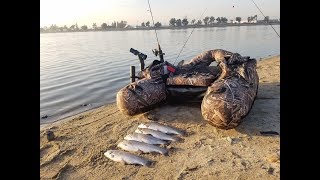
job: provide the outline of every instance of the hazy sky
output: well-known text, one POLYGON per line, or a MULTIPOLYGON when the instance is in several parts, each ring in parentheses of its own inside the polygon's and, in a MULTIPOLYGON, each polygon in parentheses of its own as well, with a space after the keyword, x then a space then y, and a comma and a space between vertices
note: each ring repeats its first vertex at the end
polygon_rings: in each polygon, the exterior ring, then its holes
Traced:
MULTIPOLYGON (((47 26, 54 24, 61 26, 65 25, 70 26, 73 24, 78 23, 79 27, 85 24, 91 27, 94 22, 99 26, 105 21, 109 26, 114 21, 126 20, 131 25, 139 25, 143 22, 150 21, 152 25, 150 13, 147 11, 149 8, 147 0, 40 0, 40 27, 47 26)), ((258 15, 258 19, 263 19, 263 17, 251 0, 149 0, 154 18, 155 23, 158 21, 167 26, 171 17, 182 18, 186 16, 189 20, 194 19, 198 19, 205 9, 207 9, 201 20, 206 16, 222 17, 221 16, 227 17, 230 20, 238 16, 242 17, 243 20, 252 15, 258 15)), ((270 19, 276 18, 280 18, 280 0, 254 0, 265 15, 270 17, 270 19)))

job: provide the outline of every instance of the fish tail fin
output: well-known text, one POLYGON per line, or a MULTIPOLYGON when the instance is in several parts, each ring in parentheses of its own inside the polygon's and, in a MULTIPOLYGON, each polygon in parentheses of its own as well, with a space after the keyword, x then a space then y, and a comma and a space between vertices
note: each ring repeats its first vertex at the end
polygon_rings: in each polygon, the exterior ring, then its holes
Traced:
POLYGON ((156 162, 154 161, 148 160, 145 165, 145 166, 150 167, 156 162))
POLYGON ((163 153, 164 156, 169 156, 169 154, 167 150, 164 152, 163 153))
POLYGON ((174 138, 173 136, 173 141, 178 142, 184 142, 184 139, 177 136, 175 136, 174 138))

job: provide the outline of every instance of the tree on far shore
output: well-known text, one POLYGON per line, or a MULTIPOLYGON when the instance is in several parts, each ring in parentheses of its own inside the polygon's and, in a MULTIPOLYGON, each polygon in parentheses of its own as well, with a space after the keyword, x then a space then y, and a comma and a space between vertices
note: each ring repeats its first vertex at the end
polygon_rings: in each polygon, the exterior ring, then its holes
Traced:
POLYGON ((102 31, 103 30, 106 30, 107 28, 107 24, 105 23, 104 22, 101 26, 102 31))
POLYGON ((209 17, 207 15, 203 20, 204 24, 207 25, 208 25, 209 17))
POLYGON ((191 22, 192 25, 194 25, 196 21, 194 18, 191 22))
POLYGON ((236 22, 237 20, 239 24, 241 21, 241 17, 236 17, 236 22))
POLYGON ((201 19, 200 21, 199 19, 197 22, 197 25, 201 25, 202 23, 201 19))
POLYGON ((127 21, 120 20, 122 21, 118 22, 117 23, 117 28, 125 28, 127 24, 127 21))
POLYGON ((264 20, 266 23, 269 22, 269 16, 265 16, 264 20))
POLYGON ((207 22, 211 25, 213 25, 215 20, 215 19, 212 15, 209 19, 209 22, 207 22))
POLYGON ((75 25, 71 25, 69 29, 72 31, 76 30, 75 29, 75 25))
POLYGON ((155 27, 161 27, 163 25, 159 22, 157 22, 156 24, 155 22, 155 27))
POLYGON ((143 21, 141 24, 142 27, 145 27, 145 23, 143 21))
POLYGON ((220 18, 223 23, 227 23, 228 19, 226 17, 222 17, 220 18))
POLYGON ((117 27, 117 23, 114 21, 111 25, 112 28, 116 28, 117 27))
POLYGON ((221 23, 221 18, 219 16, 216 20, 218 24, 221 23))
POLYGON ((150 22, 148 22, 150 21, 146 22, 145 26, 146 24, 146 27, 150 27, 150 22))
POLYGON ((176 23, 176 19, 175 18, 171 18, 169 22, 170 27, 171 26, 175 26, 176 23))
POLYGON ((82 27, 81 25, 81 30, 86 31, 88 29, 87 25, 83 25, 82 27))
POLYGON ((187 18, 184 18, 182 21, 183 26, 187 26, 189 22, 188 22, 187 18))
POLYGON ((97 30, 97 26, 96 23, 93 23, 92 28, 95 30, 97 30))
POLYGON ((181 19, 177 19, 176 22, 176 26, 180 27, 182 23, 181 19))

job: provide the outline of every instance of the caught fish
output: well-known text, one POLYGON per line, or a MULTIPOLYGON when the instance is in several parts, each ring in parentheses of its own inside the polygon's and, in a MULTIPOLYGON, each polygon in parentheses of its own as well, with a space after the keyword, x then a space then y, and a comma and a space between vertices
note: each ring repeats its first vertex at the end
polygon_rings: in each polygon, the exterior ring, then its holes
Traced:
POLYGON ((160 131, 152 130, 154 129, 143 128, 139 128, 135 130, 136 133, 147 134, 151 135, 156 138, 163 140, 173 141, 175 142, 180 140, 180 138, 178 137, 172 136, 164 133, 160 131))
POLYGON ((150 135, 138 133, 134 132, 136 133, 130 134, 124 137, 125 140, 133 140, 146 143, 151 144, 167 144, 168 142, 162 140, 157 138, 150 135))
POLYGON ((125 164, 139 164, 145 166, 150 166, 152 163, 152 161, 146 159, 120 150, 109 150, 103 154, 105 155, 105 156, 112 160, 117 162, 121 162, 125 164))
POLYGON ((164 148, 163 148, 153 145, 142 142, 131 140, 124 140, 117 145, 117 146, 122 149, 127 151, 140 152, 144 153, 155 152, 165 155, 168 155, 168 150, 164 148))
POLYGON ((157 123, 153 122, 147 122, 149 123, 144 123, 139 125, 138 128, 146 128, 154 130, 160 131, 164 133, 173 134, 183 135, 185 134, 181 131, 172 127, 171 127, 157 123))

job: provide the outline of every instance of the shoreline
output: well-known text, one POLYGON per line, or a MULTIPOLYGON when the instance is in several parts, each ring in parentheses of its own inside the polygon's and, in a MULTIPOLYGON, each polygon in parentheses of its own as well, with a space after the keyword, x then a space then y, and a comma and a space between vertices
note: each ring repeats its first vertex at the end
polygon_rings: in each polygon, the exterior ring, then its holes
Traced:
POLYGON ((149 27, 141 28, 143 27, 135 28, 109 28, 105 30, 88 30, 84 31, 78 30, 80 31, 71 31, 53 32, 40 32, 40 34, 55 33, 63 33, 82 32, 96 32, 115 31, 123 31, 142 30, 155 30, 153 29, 160 30, 169 29, 173 30, 177 30, 193 28, 197 29, 200 28, 205 28, 224 27, 231 27, 250 26, 270 26, 270 24, 273 25, 280 25, 280 21, 279 23, 269 23, 271 24, 265 23, 245 23, 239 24, 235 23, 217 24, 212 25, 210 26, 200 25, 196 26, 192 25, 178 27, 174 26, 175 27, 169 26, 165 26, 154 28, 156 27, 149 27))
POLYGON ((169 104, 162 105, 148 112, 132 116, 126 116, 120 113, 115 103, 108 104, 61 120, 40 128, 40 179, 159 179, 280 179, 280 135, 267 136, 260 133, 266 131, 274 131, 280 134, 280 55, 257 60, 257 69, 259 77, 259 89, 257 97, 251 110, 244 120, 238 127, 228 130, 217 129, 203 120, 199 104, 192 105, 186 104, 173 105, 169 104), (156 162, 152 167, 125 165, 112 161, 104 156, 104 152, 110 149, 117 149, 117 144, 128 134, 134 132, 138 125, 143 122, 150 122, 147 118, 148 114, 156 116, 159 123, 167 124, 187 132, 182 142, 173 142, 168 146, 169 156, 150 154, 139 155, 156 162), (53 131, 55 139, 48 142, 46 138, 46 130, 53 131))

